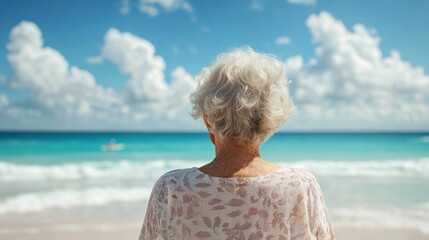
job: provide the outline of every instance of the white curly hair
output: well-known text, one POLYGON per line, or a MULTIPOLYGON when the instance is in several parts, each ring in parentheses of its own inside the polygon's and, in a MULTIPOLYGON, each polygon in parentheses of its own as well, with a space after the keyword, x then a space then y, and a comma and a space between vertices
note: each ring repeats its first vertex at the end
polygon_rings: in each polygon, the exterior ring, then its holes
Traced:
POLYGON ((283 123, 291 116, 295 108, 292 100, 288 91, 284 64, 274 56, 255 52, 251 47, 244 47, 220 54, 210 67, 203 70, 197 78, 198 82, 197 88, 190 96, 193 109, 191 115, 196 119, 206 116, 210 127, 209 131, 219 138, 242 142, 249 141, 257 144, 261 144, 280 128, 283 123))

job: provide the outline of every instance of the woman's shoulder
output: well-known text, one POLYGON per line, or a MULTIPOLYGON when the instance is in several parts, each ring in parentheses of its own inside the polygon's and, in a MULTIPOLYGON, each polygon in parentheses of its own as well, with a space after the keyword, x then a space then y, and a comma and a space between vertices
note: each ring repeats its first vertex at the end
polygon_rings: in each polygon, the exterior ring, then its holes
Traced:
POLYGON ((154 186, 154 188, 160 187, 170 183, 177 183, 182 182, 184 177, 191 171, 194 169, 192 168, 185 168, 183 169, 175 169, 167 172, 160 176, 157 180, 154 186))
POLYGON ((290 182, 298 182, 303 183, 305 184, 299 184, 298 186, 304 187, 315 186, 319 186, 318 181, 314 174, 309 171, 308 170, 296 167, 290 167, 287 172, 290 182))
POLYGON ((291 177, 298 177, 308 179, 316 179, 316 177, 309 171, 305 169, 296 167, 289 167, 289 174, 291 174, 291 177))

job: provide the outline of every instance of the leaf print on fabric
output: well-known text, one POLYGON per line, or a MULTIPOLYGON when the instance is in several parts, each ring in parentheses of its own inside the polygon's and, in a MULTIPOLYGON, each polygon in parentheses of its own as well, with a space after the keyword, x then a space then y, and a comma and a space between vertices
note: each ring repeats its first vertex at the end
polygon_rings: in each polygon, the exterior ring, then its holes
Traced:
POLYGON ((243 200, 235 198, 234 198, 230 200, 228 204, 228 205, 236 207, 244 205, 246 202, 243 200))
POLYGON ((250 228, 251 227, 251 223, 247 222, 243 224, 238 228, 241 230, 245 230, 250 228))
POLYGON ((236 217, 240 215, 241 214, 241 210, 235 210, 237 211, 233 211, 229 213, 226 214, 231 217, 236 217))
POLYGON ((238 195, 243 198, 245 197, 247 192, 245 188, 244 187, 240 187, 239 189, 238 187, 237 194, 238 195))
POLYGON ((277 199, 275 198, 279 197, 278 189, 277 188, 275 189, 271 192, 271 199, 277 199))
POLYGON ((208 183, 199 183, 194 186, 201 188, 206 188, 212 186, 208 183))
POLYGON ((206 198, 212 195, 212 194, 209 193, 204 191, 199 191, 198 193, 198 197, 199 196, 203 198, 206 198))
POLYGON ((214 205, 220 203, 222 200, 218 198, 215 198, 211 200, 207 203, 210 205, 214 205))
POLYGON ((213 223, 213 228, 218 228, 220 225, 221 223, 221 219, 218 215, 216 218, 215 216, 214 225, 213 223))
POLYGON ((201 212, 202 208, 200 203, 197 201, 192 201, 189 205, 187 211, 187 217, 189 218, 193 217, 197 215, 201 212))
POLYGON ((285 197, 281 198, 278 202, 278 205, 282 206, 283 205, 287 204, 288 203, 288 199, 285 197))
POLYGON ((285 236, 281 235, 277 236, 280 237, 277 239, 282 240, 287 240, 287 238, 285 236))
POLYGON ((250 234, 249 239, 250 240, 261 240, 263 239, 263 235, 261 231, 259 230, 256 232, 254 232, 250 234))
POLYGON ((211 224, 211 219, 208 217, 203 217, 204 224, 208 227, 211 228, 212 227, 211 224))
POLYGON ((196 176, 196 179, 203 179, 205 175, 204 174, 200 174, 196 176))
POLYGON ((199 238, 206 238, 211 237, 211 234, 208 232, 204 231, 200 231, 196 233, 195 236, 199 238))
POLYGON ((177 211, 178 217, 182 217, 183 213, 183 207, 182 206, 178 206, 177 209, 177 211))
POLYGON ((184 203, 188 203, 192 201, 192 196, 188 194, 184 194, 186 195, 183 195, 183 201, 184 203))
POLYGON ((225 207, 224 205, 216 205, 218 206, 214 206, 214 207, 210 209, 216 211, 218 210, 222 210, 226 208, 225 207))
POLYGON ((248 212, 244 214, 244 218, 252 218, 250 217, 254 216, 258 214, 258 209, 254 207, 250 207, 252 208, 249 208, 248 212))
POLYGON ((261 218, 266 219, 268 218, 269 214, 266 210, 262 209, 258 211, 258 214, 261 218))
POLYGON ((187 236, 189 237, 191 234, 191 229, 184 224, 182 224, 182 234, 184 237, 187 236))
POLYGON ((255 203, 257 203, 259 200, 259 198, 254 197, 256 196, 251 196, 251 198, 250 199, 252 204, 255 203))
POLYGON ((185 186, 189 189, 192 189, 190 188, 190 184, 188 178, 189 177, 185 177, 183 181, 184 185, 185 186))

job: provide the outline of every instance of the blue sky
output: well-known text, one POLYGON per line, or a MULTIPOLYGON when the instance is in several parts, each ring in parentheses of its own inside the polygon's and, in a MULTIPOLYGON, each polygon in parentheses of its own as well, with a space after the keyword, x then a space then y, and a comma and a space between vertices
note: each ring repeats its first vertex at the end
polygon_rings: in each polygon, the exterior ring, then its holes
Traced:
POLYGON ((427 72, 429 65, 429 30, 427 26, 429 1, 327 1, 319 0, 269 1, 159 0, 47 1, 0 1, 0 129, 126 129, 149 130, 201 130, 202 123, 196 124, 186 113, 189 109, 186 98, 195 83, 193 78, 221 52, 246 44, 259 51, 273 53, 285 62, 291 81, 291 93, 298 108, 297 113, 283 129, 300 131, 325 130, 429 130, 429 80, 427 72), (115 43, 140 48, 147 56, 137 61, 123 61, 124 56, 133 57, 134 48, 118 47, 115 43), (41 46, 24 43, 22 39, 37 36, 33 32, 40 32, 41 46), (27 46, 35 46, 32 52, 20 53, 27 46), (38 54, 43 57, 31 62, 28 57, 38 54), (55 68, 66 69, 61 73, 50 73, 55 68), (144 95, 157 92, 162 96, 149 97, 144 95), (96 85, 88 84, 87 78, 92 78, 96 85), (15 38, 10 37, 14 27, 17 33, 15 38), (27 76, 19 71, 36 72, 27 76), (136 93, 135 87, 148 88, 136 93), (79 69, 79 74, 73 73, 73 66, 79 69), (21 50, 12 51, 8 44, 21 50), (81 72, 92 76, 79 77, 81 72), (96 97, 87 95, 96 90, 96 97), (315 53, 317 48, 322 49, 320 54, 315 53), (161 58, 163 63, 158 63, 157 58, 161 58), (45 51, 51 48, 55 53, 45 51), (37 60, 41 65, 32 64, 37 60), (134 37, 128 38, 126 32, 134 37), (155 83, 149 83, 156 77, 155 83))

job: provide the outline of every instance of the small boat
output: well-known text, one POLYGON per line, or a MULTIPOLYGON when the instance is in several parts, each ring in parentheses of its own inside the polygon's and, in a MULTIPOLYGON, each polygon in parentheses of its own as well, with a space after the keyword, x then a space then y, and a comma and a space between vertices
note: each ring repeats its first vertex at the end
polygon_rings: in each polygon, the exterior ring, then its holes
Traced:
POLYGON ((109 143, 101 146, 100 149, 103 151, 120 151, 124 149, 125 148, 125 144, 118 143, 117 144, 115 139, 111 139, 109 143))

